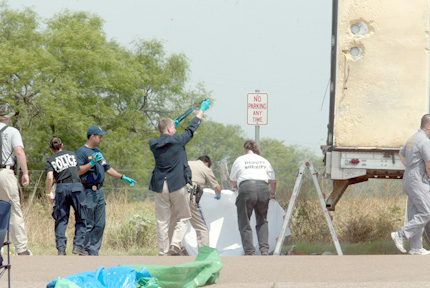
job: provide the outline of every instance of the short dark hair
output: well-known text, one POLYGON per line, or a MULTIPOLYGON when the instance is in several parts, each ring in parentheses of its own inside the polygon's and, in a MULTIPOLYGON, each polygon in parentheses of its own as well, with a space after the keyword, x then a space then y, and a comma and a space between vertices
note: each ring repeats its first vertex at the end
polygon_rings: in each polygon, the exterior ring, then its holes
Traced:
POLYGON ((420 128, 423 129, 424 129, 427 124, 430 124, 430 114, 426 114, 422 116, 421 120, 421 124, 420 128))
POLYGON ((201 156, 197 159, 200 160, 204 163, 208 163, 208 167, 210 168, 212 164, 210 157, 206 155, 202 156, 201 156))

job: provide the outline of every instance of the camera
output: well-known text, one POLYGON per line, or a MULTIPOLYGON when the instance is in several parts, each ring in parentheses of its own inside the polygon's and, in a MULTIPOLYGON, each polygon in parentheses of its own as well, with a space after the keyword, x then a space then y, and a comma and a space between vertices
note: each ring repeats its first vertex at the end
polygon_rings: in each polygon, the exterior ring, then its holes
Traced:
POLYGON ((103 158, 103 159, 99 161, 99 163, 100 165, 105 166, 107 165, 107 161, 103 158))

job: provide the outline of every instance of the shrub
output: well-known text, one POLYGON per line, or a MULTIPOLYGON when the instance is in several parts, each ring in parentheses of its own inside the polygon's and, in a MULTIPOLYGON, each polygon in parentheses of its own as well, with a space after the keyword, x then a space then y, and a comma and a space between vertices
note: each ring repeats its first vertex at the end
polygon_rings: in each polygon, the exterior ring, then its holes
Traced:
MULTIPOLYGON (((404 215, 405 199, 404 197, 364 198, 346 198, 340 201, 336 207, 336 211, 330 212, 335 229, 340 242, 347 243, 356 243, 380 240, 387 238, 391 232, 396 230, 402 226, 404 215)), ((301 195, 296 201, 296 204, 290 224, 293 241, 318 242, 332 242, 332 237, 327 224, 319 199, 308 199, 306 195, 301 195)), ((288 208, 288 203, 281 203, 285 210, 288 208)))
POLYGON ((153 237, 154 233, 151 229, 155 225, 148 218, 141 214, 137 213, 130 217, 121 225, 117 229, 109 231, 109 237, 107 237, 107 245, 111 246, 111 249, 128 250, 134 247, 145 247, 151 245, 151 241, 153 237), (111 237, 116 234, 116 237, 111 237))

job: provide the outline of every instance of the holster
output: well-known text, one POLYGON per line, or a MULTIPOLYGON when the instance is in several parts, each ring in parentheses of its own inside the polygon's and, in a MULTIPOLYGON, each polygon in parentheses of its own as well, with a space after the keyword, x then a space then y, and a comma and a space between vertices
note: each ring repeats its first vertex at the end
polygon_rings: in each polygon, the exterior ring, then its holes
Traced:
POLYGON ((188 191, 190 194, 190 201, 192 201, 194 195, 195 197, 196 204, 199 204, 199 202, 201 198, 203 193, 203 189, 201 189, 200 185, 196 184, 195 183, 192 187, 188 187, 188 191))

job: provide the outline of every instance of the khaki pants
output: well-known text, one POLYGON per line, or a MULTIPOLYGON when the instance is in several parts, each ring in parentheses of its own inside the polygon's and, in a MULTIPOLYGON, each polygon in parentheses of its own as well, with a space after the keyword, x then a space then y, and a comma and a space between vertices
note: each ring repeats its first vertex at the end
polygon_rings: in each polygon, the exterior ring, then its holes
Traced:
MULTIPOLYGON (((203 212, 199 206, 195 201, 195 197, 194 196, 191 202, 188 198, 188 201, 191 213, 191 217, 190 222, 192 226, 196 232, 197 238, 198 248, 205 246, 209 246, 209 232, 203 212)), ((169 239, 172 239, 173 231, 174 227, 171 222, 169 229, 169 239)))
POLYGON ((191 213, 187 201, 189 201, 188 192, 185 186, 177 191, 171 192, 168 191, 168 186, 165 180, 162 193, 155 193, 155 213, 157 225, 157 238, 159 254, 161 256, 167 255, 170 245, 174 245, 179 247, 186 233, 187 227, 187 222, 191 217, 191 213), (172 216, 175 221, 175 224, 171 240, 169 244, 168 232, 172 216))
POLYGON ((27 250, 27 245, 28 241, 27 236, 25 230, 23 214, 22 214, 19 196, 18 185, 17 179, 14 174, 13 170, 7 169, 0 169, 0 199, 7 202, 12 201, 12 205, 10 221, 10 234, 17 253, 23 252, 27 250))

